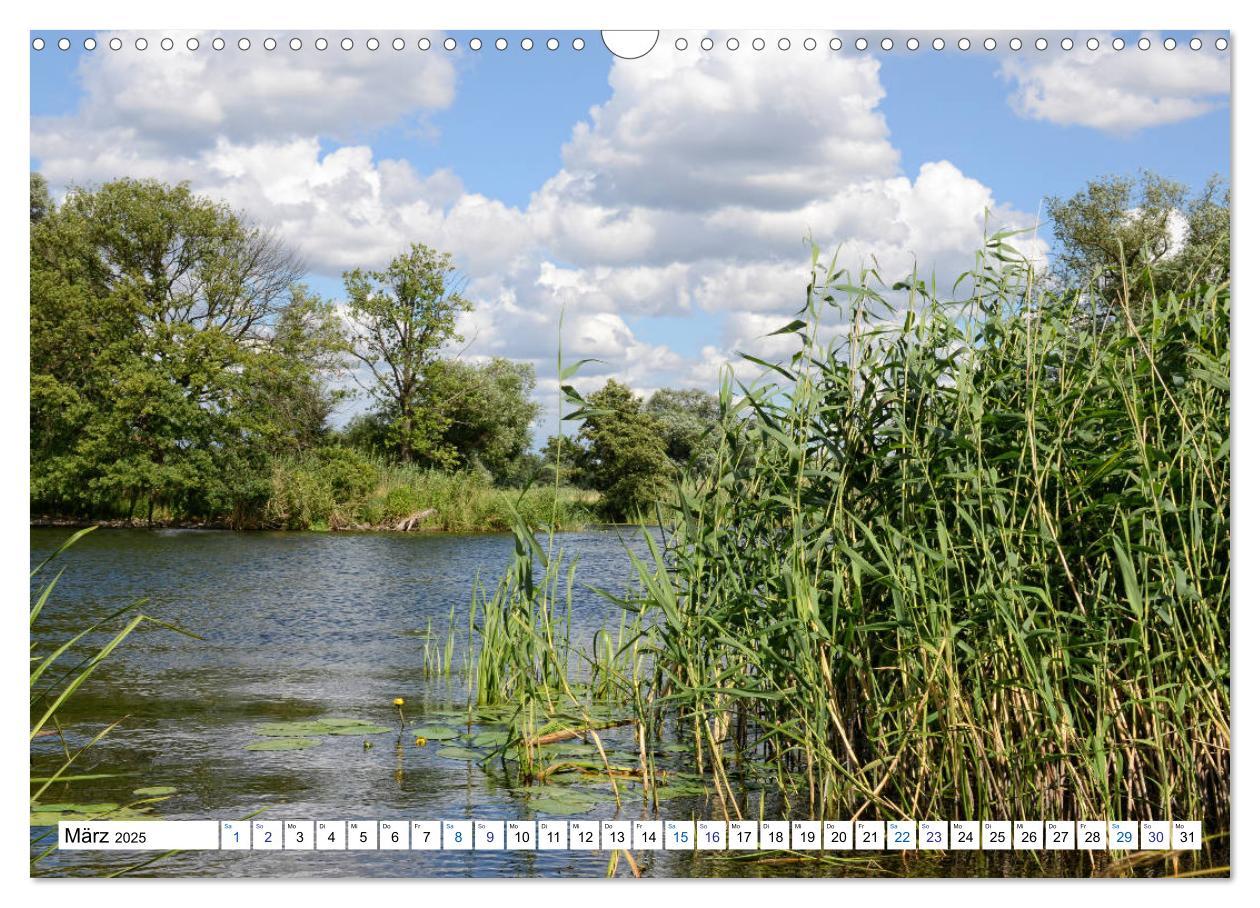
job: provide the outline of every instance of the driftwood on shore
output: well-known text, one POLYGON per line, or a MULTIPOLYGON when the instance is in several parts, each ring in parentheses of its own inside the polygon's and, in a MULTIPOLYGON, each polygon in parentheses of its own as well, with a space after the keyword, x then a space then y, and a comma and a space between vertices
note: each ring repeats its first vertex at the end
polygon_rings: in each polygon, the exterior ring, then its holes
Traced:
POLYGON ((437 513, 436 509, 432 508, 428 508, 411 514, 404 518, 392 527, 393 531, 404 532, 408 532, 419 527, 422 522, 437 513))

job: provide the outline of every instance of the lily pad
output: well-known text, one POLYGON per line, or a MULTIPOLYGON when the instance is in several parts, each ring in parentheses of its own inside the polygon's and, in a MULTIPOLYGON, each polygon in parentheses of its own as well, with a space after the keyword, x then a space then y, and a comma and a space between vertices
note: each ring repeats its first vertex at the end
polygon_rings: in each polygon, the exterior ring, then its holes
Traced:
POLYGON ((133 795, 144 797, 155 797, 171 795, 176 793, 177 789, 170 786, 151 786, 137 789, 133 791, 133 795))
POLYGON ((468 761, 481 759, 483 755, 481 752, 465 747, 455 746, 449 746, 441 748, 437 752, 437 756, 448 759, 468 761))
POLYGON ((604 798, 602 794, 580 788, 549 783, 523 789, 534 800, 551 800, 584 801, 593 806, 604 798))
POLYGON ((457 729, 442 725, 423 725, 412 730, 412 735, 423 737, 430 740, 437 741, 451 740, 459 737, 460 733, 457 729))
POLYGON ((346 726, 329 728, 326 733, 329 735, 344 736, 384 734, 394 730, 387 726, 366 724, 357 724, 346 726))
POLYGON ((340 727, 355 726, 369 724, 363 720, 353 718, 341 717, 329 717, 316 720, 318 724, 329 727, 340 727))
POLYGON ((246 745, 245 750, 250 751, 286 751, 304 749, 319 745, 319 739, 294 737, 296 738, 271 738, 246 745))
POLYGON ((534 812, 547 815, 562 816, 582 814, 590 811, 596 804, 586 799, 576 799, 561 797, 549 797, 532 800, 530 806, 534 812))
POLYGON ((476 747, 497 747, 506 744, 508 740, 508 733, 504 731, 484 731, 474 735, 471 739, 472 745, 476 747))
POLYGON ((256 735, 268 737, 297 737, 322 734, 328 732, 328 727, 318 721, 303 721, 299 722, 290 722, 268 723, 258 726, 253 730, 256 735))
POLYGON ((661 800, 667 800, 680 797, 697 797, 706 794, 705 786, 683 782, 675 784, 669 784, 656 788, 656 797, 661 800))
POLYGON ((587 744, 577 740, 541 745, 537 749, 540 753, 549 756, 598 756, 598 751, 594 744, 587 744))
POLYGON ((468 720, 468 711, 465 709, 439 709, 437 710, 425 710, 425 717, 437 719, 450 719, 464 721, 468 720))
POLYGON ((514 707, 506 706, 484 706, 473 709, 474 714, 479 718, 485 720, 493 720, 505 718, 514 712, 514 707))
POLYGON ((149 818, 147 807, 125 807, 112 803, 75 804, 71 803, 56 803, 52 804, 37 804, 30 814, 29 823, 33 826, 54 826, 63 821, 102 819, 115 820, 133 820, 149 818))

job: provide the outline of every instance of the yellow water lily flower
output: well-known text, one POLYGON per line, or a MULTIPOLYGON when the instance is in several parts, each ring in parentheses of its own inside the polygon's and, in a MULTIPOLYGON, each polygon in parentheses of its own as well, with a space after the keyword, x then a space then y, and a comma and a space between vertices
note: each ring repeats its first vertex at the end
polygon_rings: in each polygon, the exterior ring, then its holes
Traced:
POLYGON ((393 703, 396 707, 400 707, 406 704, 404 698, 398 697, 393 699, 393 703))
POLYGON ((418 746, 423 747, 427 745, 427 738, 418 735, 415 739, 415 745, 418 746))

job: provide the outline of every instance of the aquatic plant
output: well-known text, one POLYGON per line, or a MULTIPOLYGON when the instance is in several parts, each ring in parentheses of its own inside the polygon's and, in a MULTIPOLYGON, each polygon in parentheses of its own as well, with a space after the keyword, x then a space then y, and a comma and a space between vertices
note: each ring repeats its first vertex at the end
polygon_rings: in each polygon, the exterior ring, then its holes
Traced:
POLYGON ((781 333, 797 338, 798 351, 747 387, 723 381, 721 434, 713 466, 682 481, 667 506, 671 537, 638 563, 644 620, 652 626, 654 708, 676 715, 731 809, 738 810, 729 779, 745 755, 767 761, 792 815, 872 817, 1202 817, 1229 828, 1230 293, 1227 284, 1145 296, 1140 310, 1123 293, 1103 310, 1088 295, 1051 293, 1000 234, 945 300, 915 275, 886 289, 873 270, 851 276, 815 261, 804 309, 781 333))

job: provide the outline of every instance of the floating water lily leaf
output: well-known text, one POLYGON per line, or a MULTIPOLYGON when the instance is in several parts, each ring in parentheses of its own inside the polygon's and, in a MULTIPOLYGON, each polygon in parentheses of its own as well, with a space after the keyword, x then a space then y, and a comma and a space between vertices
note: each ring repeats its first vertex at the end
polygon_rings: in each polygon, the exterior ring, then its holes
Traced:
POLYGON ((249 744, 244 748, 248 751, 286 751, 303 749, 319 745, 319 739, 295 737, 293 738, 271 738, 249 744))
POLYGON ((666 800, 681 797, 695 797, 704 795, 706 791, 705 786, 682 782, 675 784, 669 784, 656 788, 656 797, 661 800, 666 800))
POLYGON ((597 755, 598 751, 594 744, 589 744, 578 741, 569 741, 543 745, 536 748, 540 753, 550 756, 584 756, 597 755))
POLYGON ((471 743, 477 747, 497 747, 507 743, 509 737, 507 732, 503 731, 484 731, 472 736, 471 743))
POLYGON ((663 753, 686 753, 692 751, 694 748, 688 745, 679 743, 671 743, 660 747, 659 751, 663 753))
POLYGON ((457 729, 441 725, 423 725, 412 730, 412 734, 418 736, 431 740, 438 741, 451 740, 459 737, 460 733, 457 729))
POLYGON ((355 726, 369 724, 363 720, 353 718, 341 717, 329 717, 316 720, 318 724, 329 727, 340 727, 355 726))
POLYGON ((565 797, 547 797, 531 800, 530 806, 534 812, 549 815, 573 815, 586 813, 594 807, 595 803, 585 799, 576 799, 565 797))
POLYGON ((387 726, 366 724, 361 725, 357 724, 348 726, 329 728, 326 733, 329 735, 346 736, 357 735, 374 735, 387 733, 394 730, 387 726))
POLYGON ((469 748, 456 746, 448 746, 442 748, 437 751, 437 756, 454 760, 479 760, 484 755, 480 752, 469 748))
POLYGON ((571 801, 584 801, 593 806, 604 798, 600 793, 580 788, 556 784, 544 784, 524 789, 525 793, 534 799, 555 799, 571 801))
POLYGON ((117 804, 109 803, 75 804, 71 803, 37 804, 30 814, 30 826, 53 826, 62 821, 89 820, 93 819, 128 820, 149 819, 147 807, 121 807, 117 804))
POLYGON ((439 710, 429 710, 425 711, 425 716, 429 718, 442 719, 455 719, 463 721, 468 719, 468 711, 463 709, 441 709, 439 710))
POLYGON ((267 723, 259 726, 254 729, 256 735, 269 737, 297 737, 327 733, 328 727, 317 721, 293 722, 267 723))
POLYGON ((177 789, 170 786, 151 786, 137 789, 133 791, 133 795, 144 797, 154 797, 170 795, 174 794, 177 789))

